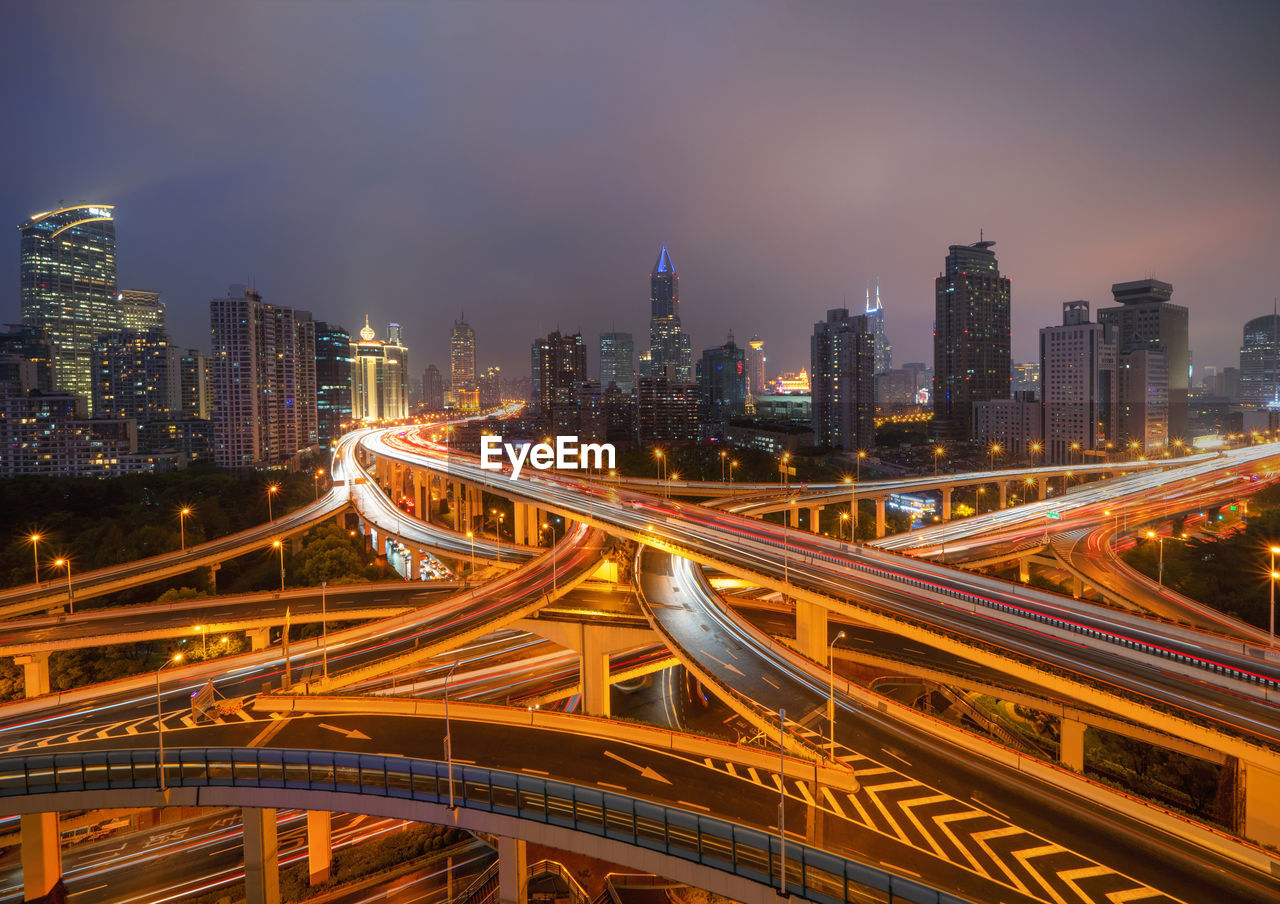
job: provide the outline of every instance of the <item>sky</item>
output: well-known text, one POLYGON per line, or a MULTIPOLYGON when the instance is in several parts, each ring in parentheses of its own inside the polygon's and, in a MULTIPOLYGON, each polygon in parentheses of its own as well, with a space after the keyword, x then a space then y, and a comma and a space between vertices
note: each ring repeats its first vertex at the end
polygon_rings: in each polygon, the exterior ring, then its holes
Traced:
POLYGON ((1174 284, 1174 302, 1189 307, 1194 365, 1236 365, 1243 321, 1272 311, 1280 243, 1280 4, 1165 0, 884 2, 413 2, 114 3, 7 4, 0 16, 1 85, 0 213, 12 223, 7 278, 0 273, 0 322, 18 322, 18 224, 61 200, 116 204, 119 286, 161 291, 175 342, 208 348, 208 300, 250 280, 265 298, 349 328, 401 322, 415 373, 435 362, 447 371, 447 331, 461 311, 476 330, 479 365, 501 364, 505 376, 528 376, 530 341, 552 329, 585 334, 593 362, 599 332, 628 329, 647 348, 648 274, 665 242, 680 275, 683 320, 696 350, 756 334, 765 339, 771 372, 808 366, 808 336, 829 307, 861 309, 868 284, 879 283, 896 364, 932 360, 933 284, 951 244, 993 239, 1002 271, 1012 279, 1013 360, 1035 360, 1038 328, 1060 321, 1061 301, 1083 298, 1105 306, 1111 283, 1153 275, 1174 284))

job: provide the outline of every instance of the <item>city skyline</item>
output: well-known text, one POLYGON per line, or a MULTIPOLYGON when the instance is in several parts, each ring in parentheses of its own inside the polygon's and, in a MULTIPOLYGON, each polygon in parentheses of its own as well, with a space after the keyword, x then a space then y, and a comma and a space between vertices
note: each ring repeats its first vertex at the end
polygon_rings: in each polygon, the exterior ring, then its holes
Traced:
MULTIPOLYGON (((13 225, 63 199, 116 205, 120 284, 160 291, 177 345, 205 345, 202 304, 230 281, 250 280, 267 296, 353 330, 366 306, 376 322, 400 320, 418 362, 447 361, 439 326, 463 307, 481 328, 479 359, 517 373, 530 335, 579 330, 592 340, 611 329, 645 335, 647 265, 665 242, 681 266, 684 325, 695 354, 721 341, 726 329, 769 341, 771 367, 791 371, 805 365, 808 324, 830 308, 855 304, 878 277, 897 359, 927 361, 937 247, 974 241, 980 228, 999 241, 1003 267, 1014 281, 1013 359, 1035 360, 1035 337, 1069 299, 1106 303, 1111 283, 1152 275, 1172 283, 1191 313, 1191 349, 1198 369, 1235 363, 1241 323, 1269 312, 1276 293, 1267 252, 1280 230, 1258 187, 1276 184, 1275 122, 1255 115, 1278 64, 1260 52, 1276 11, 1261 5, 1229 20, 1189 6, 1161 4, 1159 17, 1132 6, 1089 5, 1062 12, 993 7, 982 18, 922 5, 784 16, 765 10, 665 10, 674 37, 659 67, 640 66, 655 50, 632 37, 636 10, 606 11, 547 30, 544 16, 515 10, 502 29, 465 10, 383 11, 366 22, 266 12, 256 22, 243 71, 223 71, 218 49, 243 22, 186 11, 153 18, 142 5, 65 20, 58 8, 18 13, 3 45, 20 68, 61 47, 67 66, 37 100, 64 113, 55 123, 7 86, 6 109, 44 124, 41 140, 3 151, 25 178, 0 190, 13 225), (291 34, 405 33, 382 65, 355 39, 316 77, 333 88, 335 111, 358 110, 371 128, 344 131, 323 154, 311 142, 331 111, 307 100, 292 125, 267 119, 268 111, 302 98, 303 86, 278 72, 266 42, 294 42, 291 34), (415 35, 445 45, 464 32, 472 60, 410 61, 425 88, 386 78, 415 35), (678 154, 637 136, 642 111, 657 103, 686 138, 678 154), (954 110, 970 90, 1005 123, 999 131, 959 130, 954 110), (527 25, 566 53, 561 65, 535 65, 513 36, 527 25), (922 10, 957 29, 964 52, 910 28, 922 10), (1159 38, 1164 52, 1137 69, 1127 66, 1127 47, 1139 36, 1159 38), (520 115, 504 100, 490 117, 481 109, 519 78, 520 115), (63 122, 99 125, 102 142, 71 141, 63 122), (466 91, 435 79, 436 65, 475 75, 466 91), (231 153, 215 137, 248 126, 256 139, 231 153), (545 270, 575 273, 570 291, 533 277, 545 270), (414 156, 387 154, 381 136, 389 129, 414 156), (945 155, 924 153, 934 130, 950 135, 945 155), (572 83, 572 67, 599 69, 591 88, 572 83), (759 151, 743 152, 740 137, 764 133, 759 151), (845 46, 835 36, 865 32, 867 44, 845 46), (778 321, 779 299, 805 317, 778 321), (704 85, 697 99, 683 96, 686 79, 704 85), (75 48, 117 46, 108 59, 75 48), (1083 54, 1097 63, 1081 74, 1073 62, 1083 54), (982 188, 960 177, 976 166, 982 188), (691 117, 702 108, 717 110, 705 123, 691 117), (954 89, 934 78, 954 71, 954 89)), ((3 294, 7 321, 18 320, 16 290, 3 294)))

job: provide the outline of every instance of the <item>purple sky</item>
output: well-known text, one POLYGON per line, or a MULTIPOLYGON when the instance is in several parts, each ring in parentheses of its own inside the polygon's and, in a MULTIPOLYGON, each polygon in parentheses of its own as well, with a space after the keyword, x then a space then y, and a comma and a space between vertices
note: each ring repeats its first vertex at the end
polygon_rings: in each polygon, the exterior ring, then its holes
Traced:
MULTIPOLYGON (((1280 236, 1280 3, 1139 2, 635 3, 133 3, 9 5, 0 32, 4 138, 0 209, 13 225, 62 198, 117 204, 120 285, 163 291, 177 342, 208 347, 208 300, 252 276, 265 298, 358 329, 365 315, 403 323, 414 369, 446 363, 447 329, 460 308, 477 330, 479 362, 527 376, 531 338, 554 327, 595 337, 616 325, 647 345, 648 271, 665 241, 681 275, 683 313, 695 350, 757 333, 767 340, 771 370, 807 366, 811 326, 831 306, 861 307, 866 282, 880 279, 896 361, 931 360, 932 284, 950 243, 973 241, 984 228, 1013 284, 1014 360, 1034 358, 1037 328, 1059 320, 1061 300, 1108 302, 1111 282, 1154 275, 1174 283, 1174 301, 1189 306, 1195 364, 1235 364, 1244 320, 1272 311, 1280 236)), ((11 235, 3 321, 18 320, 16 229, 11 235)))

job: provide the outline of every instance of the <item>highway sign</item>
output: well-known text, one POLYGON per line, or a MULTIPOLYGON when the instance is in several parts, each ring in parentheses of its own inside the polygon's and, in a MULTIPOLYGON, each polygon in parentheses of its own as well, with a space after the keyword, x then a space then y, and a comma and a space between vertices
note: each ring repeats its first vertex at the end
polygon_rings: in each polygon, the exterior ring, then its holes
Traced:
POLYGON ((1049 511, 1047 514, 1047 518, 1056 520, 1061 518, 1060 512, 1056 511, 1049 511))

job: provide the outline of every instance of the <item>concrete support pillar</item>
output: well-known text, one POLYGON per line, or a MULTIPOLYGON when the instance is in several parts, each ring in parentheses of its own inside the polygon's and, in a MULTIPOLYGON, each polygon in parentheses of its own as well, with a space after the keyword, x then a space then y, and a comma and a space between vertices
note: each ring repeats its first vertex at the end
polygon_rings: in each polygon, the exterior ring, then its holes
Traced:
POLYGON ((810 506, 808 510, 809 528, 812 533, 819 533, 821 506, 810 506))
POLYGON ((1030 576, 1030 558, 1025 556, 1018 559, 1019 573, 1019 581, 1023 583, 1028 583, 1030 576))
POLYGON ((1037 478, 1037 485, 1038 499, 1043 500, 1047 498, 1048 484, 1048 476, 1042 476, 1037 478))
POLYGON ((999 508, 1002 510, 1007 507, 1008 484, 1004 481, 998 481, 999 508))
POLYGON ((788 509, 789 513, 788 520, 788 525, 792 528, 798 529, 800 526, 800 510, 798 506, 792 505, 788 509))
POLYGON ((482 526, 485 513, 483 499, 483 494, 480 488, 476 487, 469 487, 469 508, 467 529, 472 530, 476 530, 482 526))
POLYGON ((280 904, 277 827, 275 809, 259 808, 242 808, 246 904, 280 904))
POLYGON ((518 545, 525 545, 527 542, 526 536, 527 518, 526 505, 515 501, 513 509, 513 521, 514 543, 518 545))
POLYGON ((406 580, 415 581, 419 579, 420 573, 420 566, 422 554, 421 550, 412 547, 408 547, 407 566, 407 573, 406 580))
POLYGON ((309 885, 314 886, 322 884, 330 878, 333 855, 331 833, 331 813, 324 811, 309 811, 307 813, 307 842, 309 877, 309 885))
POLYGON ((526 842, 522 840, 498 837, 499 872, 499 904, 526 904, 527 885, 528 879, 527 847, 526 842))
POLYGON ((217 563, 209 565, 210 577, 210 588, 213 595, 217 595, 217 573, 220 569, 221 565, 217 563))
POLYGON ((541 517, 541 513, 536 507, 530 506, 526 506, 526 534, 531 546, 537 546, 541 545, 541 535, 540 531, 541 517))
POLYGON ((251 644, 251 650, 256 651, 263 650, 270 646, 270 627, 251 629, 246 632, 251 644))
POLYGON ((1060 721, 1060 747, 1059 760, 1062 765, 1077 772, 1084 772, 1084 736, 1086 729, 1085 723, 1063 717, 1060 721))
POLYGON ((1076 599, 1080 599, 1084 590, 1083 582, 1079 577, 1072 575, 1072 597, 1076 599))
POLYGON ((604 644, 608 639, 606 630, 583 625, 582 630, 582 643, 580 657, 580 671, 583 694, 583 712, 587 715, 607 718, 611 717, 611 704, 610 657, 604 644))
POLYGON ((828 610, 816 604, 796 599, 795 606, 796 648, 799 653, 820 664, 825 664, 827 655, 828 633, 828 610))
POLYGON ((49 652, 15 656, 15 664, 22 666, 24 681, 24 695, 28 698, 44 695, 50 693, 49 652))
POLYGON ((940 490, 941 502, 941 520, 945 522, 951 520, 951 516, 952 496, 953 488, 949 487, 945 487, 940 490))
POLYGON ((303 538, 301 534, 296 534, 289 539, 290 547, 290 555, 297 555, 301 553, 303 546, 303 538))
POLYGON ((876 538, 882 538, 885 536, 887 531, 886 512, 886 500, 883 496, 874 500, 875 504, 876 518, 876 538))
POLYGON ((36 901, 44 898, 61 885, 61 868, 60 837, 57 812, 25 814, 20 817, 20 852, 24 897, 24 901, 36 901))
POLYGON ((1239 793, 1243 801, 1243 836, 1261 844, 1275 846, 1280 844, 1280 811, 1274 804, 1280 797, 1280 774, 1254 764, 1241 762, 1237 771, 1238 781, 1243 786, 1239 793))
POLYGON ((454 481, 448 483, 448 492, 450 500, 450 509, 452 513, 454 530, 461 531, 463 520, 462 509, 461 488, 458 482, 454 481))

